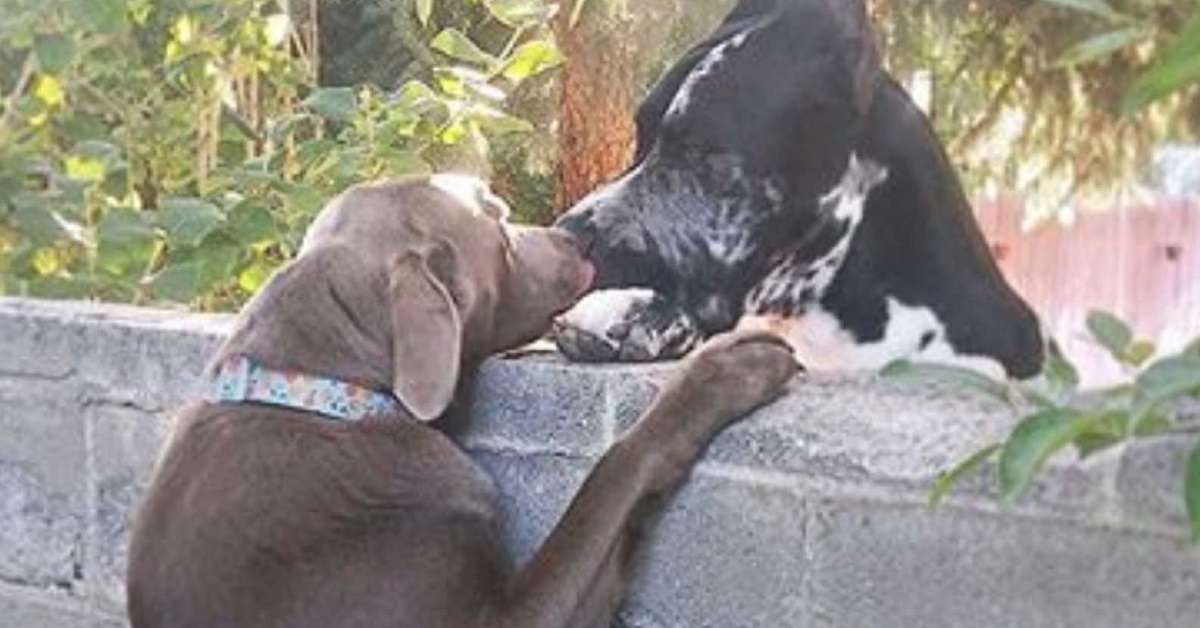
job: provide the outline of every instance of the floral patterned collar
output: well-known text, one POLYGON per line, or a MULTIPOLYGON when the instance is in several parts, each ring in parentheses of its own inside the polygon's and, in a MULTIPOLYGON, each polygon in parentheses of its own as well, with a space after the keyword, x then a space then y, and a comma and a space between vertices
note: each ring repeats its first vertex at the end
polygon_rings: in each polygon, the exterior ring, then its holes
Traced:
POLYGON ((295 371, 271 370, 245 356, 235 355, 225 359, 214 368, 211 380, 209 399, 219 403, 260 403, 313 412, 332 419, 351 421, 358 421, 368 417, 399 413, 403 408, 390 392, 381 392, 353 385, 346 382, 315 376, 295 371))

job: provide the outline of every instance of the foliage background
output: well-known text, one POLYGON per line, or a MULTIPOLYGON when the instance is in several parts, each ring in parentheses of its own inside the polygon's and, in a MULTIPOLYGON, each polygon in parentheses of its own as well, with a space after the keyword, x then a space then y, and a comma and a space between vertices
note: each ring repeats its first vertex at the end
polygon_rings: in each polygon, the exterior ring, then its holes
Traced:
MULTIPOLYGON (((633 134, 628 118, 637 99, 672 59, 722 17, 733 0, 185 0, 0 0, 0 292, 41 296, 187 304, 198 309, 233 309, 293 252, 304 226, 327 198, 358 180, 448 168, 488 173, 525 219, 540 222, 625 166, 633 134)), ((934 84, 931 116, 972 190, 1011 190, 1041 201, 1031 206, 1049 216, 1068 199, 1126 189, 1138 181, 1154 145, 1194 139, 1200 130, 1200 88, 1164 93, 1162 75, 1181 85, 1200 77, 1200 20, 1194 1, 1162 0, 873 0, 871 6, 888 67, 903 81, 924 73, 934 84), (1154 104, 1127 115, 1154 96, 1154 104)))
MULTIPOLYGON (((501 109, 507 93, 561 62, 555 47, 545 37, 545 12, 522 13, 520 5, 495 3, 475 39, 492 43, 487 52, 452 24, 481 22, 477 15, 405 13, 404 33, 422 41, 424 65, 380 83, 360 82, 381 76, 345 76, 319 87, 323 67, 313 2, 298 8, 272 0, 2 0, 0 93, 6 94, 0 120, 0 291, 41 296, 189 303, 201 309, 231 309, 247 298, 294 249, 303 229, 326 199, 355 182, 445 168, 471 168, 486 162, 493 138, 530 133, 531 125, 501 109)), ((386 62, 355 65, 379 74, 391 70, 386 62)), ((394 67, 414 65, 397 55, 394 67)))

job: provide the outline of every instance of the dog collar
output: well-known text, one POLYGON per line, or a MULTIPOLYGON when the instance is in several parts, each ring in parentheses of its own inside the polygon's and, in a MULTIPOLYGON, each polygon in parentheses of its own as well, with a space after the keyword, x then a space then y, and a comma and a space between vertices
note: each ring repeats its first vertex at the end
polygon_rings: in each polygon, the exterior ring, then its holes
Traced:
POLYGON ((295 371, 269 369, 245 356, 235 355, 225 359, 216 366, 211 377, 210 400, 220 403, 261 403, 311 412, 337 420, 358 421, 367 417, 398 413, 402 407, 392 394, 373 390, 337 380, 319 377, 295 371))

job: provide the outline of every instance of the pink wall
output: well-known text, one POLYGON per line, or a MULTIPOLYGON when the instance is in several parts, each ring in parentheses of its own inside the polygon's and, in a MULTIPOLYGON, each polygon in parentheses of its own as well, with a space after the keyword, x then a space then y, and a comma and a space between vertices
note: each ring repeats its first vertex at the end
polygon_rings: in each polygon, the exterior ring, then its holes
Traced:
POLYGON ((1157 341, 1164 349, 1177 349, 1200 334, 1200 201, 1193 199, 1162 199, 1151 205, 1123 207, 1100 212, 1081 212, 1073 225, 1044 224, 1028 232, 1021 232, 1021 199, 1005 197, 977 202, 976 215, 1007 278, 1033 305, 1067 354, 1077 362, 1087 384, 1104 384, 1121 377, 1122 371, 1105 358, 1106 354, 1087 340, 1085 317, 1092 308, 1110 311, 1129 322, 1138 337, 1157 341))

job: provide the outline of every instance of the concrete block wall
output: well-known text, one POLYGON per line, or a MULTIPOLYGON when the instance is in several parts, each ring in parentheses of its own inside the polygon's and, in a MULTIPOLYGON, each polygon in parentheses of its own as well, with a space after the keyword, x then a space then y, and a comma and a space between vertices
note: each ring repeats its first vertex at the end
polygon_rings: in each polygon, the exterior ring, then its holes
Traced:
MULTIPOLYGON (((649 534, 620 624, 629 627, 1033 627, 1194 628, 1200 625, 1200 551, 1185 546, 1180 473, 1187 440, 1162 439, 1088 461, 1056 460, 1025 501, 1011 512, 995 508, 988 480, 973 479, 937 514, 924 509, 926 489, 939 471, 979 446, 1004 436, 1015 418, 1004 407, 959 391, 866 377, 798 377, 784 398, 722 435, 683 490, 667 504, 649 534)), ((199 373, 230 319, 123 307, 0 299, 0 627, 124 627, 122 586, 127 514, 138 498, 170 422, 168 409, 200 393, 199 373)), ((501 488, 509 549, 518 560, 528 556, 548 531, 596 459, 646 404, 668 366, 585 366, 564 364, 551 356, 488 362, 474 390, 471 425, 459 439, 501 488)))

